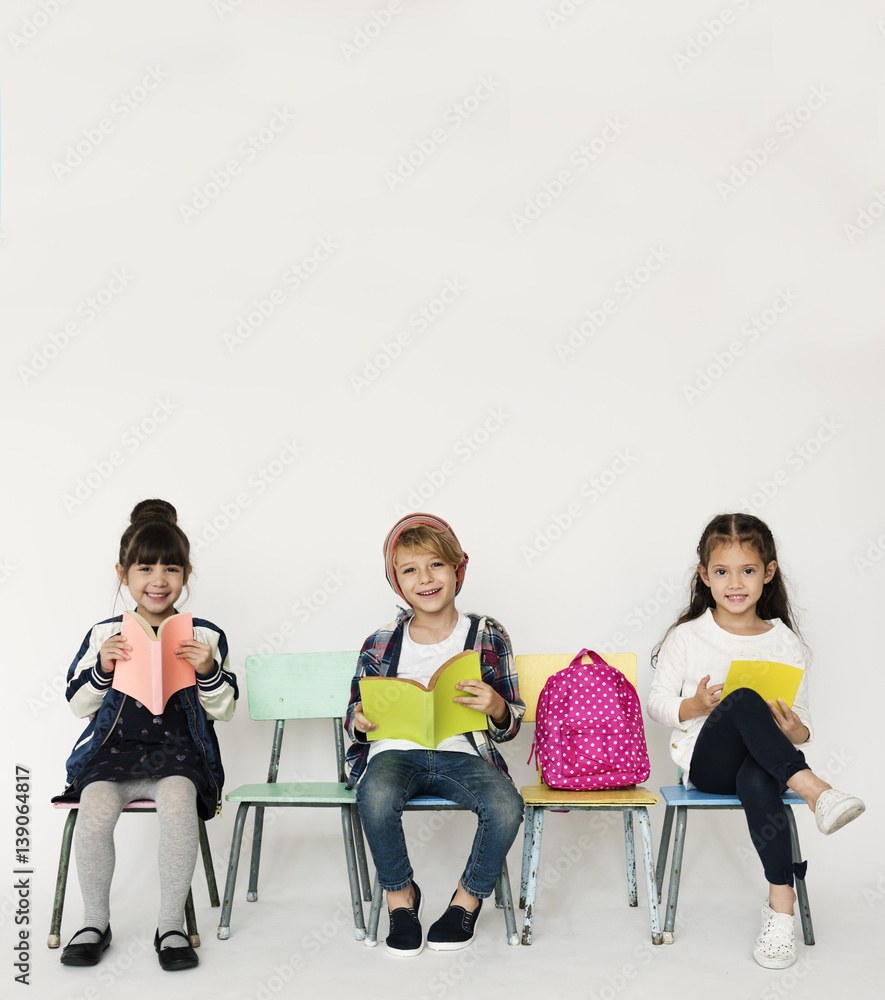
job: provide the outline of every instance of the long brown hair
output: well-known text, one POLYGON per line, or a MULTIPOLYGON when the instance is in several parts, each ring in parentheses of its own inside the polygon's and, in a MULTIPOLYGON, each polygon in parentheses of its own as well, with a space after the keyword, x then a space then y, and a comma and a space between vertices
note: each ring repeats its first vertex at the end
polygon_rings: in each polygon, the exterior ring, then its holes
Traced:
MULTIPOLYGON (((738 544, 754 551, 765 567, 777 559, 775 541, 769 528, 761 519, 746 513, 719 514, 706 525, 697 547, 698 563, 706 568, 715 548, 738 544)), ((784 578, 779 565, 771 580, 765 584, 756 607, 756 615, 765 620, 778 619, 799 635, 784 578)), ((689 603, 677 620, 669 628, 653 650, 651 662, 654 667, 662 644, 677 626, 701 617, 708 608, 716 608, 712 593, 696 571, 691 582, 689 603)))

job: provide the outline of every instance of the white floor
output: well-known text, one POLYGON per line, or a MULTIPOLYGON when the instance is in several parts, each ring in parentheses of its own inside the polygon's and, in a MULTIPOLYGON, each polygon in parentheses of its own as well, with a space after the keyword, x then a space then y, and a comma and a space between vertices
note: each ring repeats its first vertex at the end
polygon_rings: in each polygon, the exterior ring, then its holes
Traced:
MULTIPOLYGON (((800 944, 798 964, 782 972, 763 971, 751 958, 763 894, 757 860, 748 852, 743 816, 733 813, 691 817, 674 945, 651 946, 645 891, 636 910, 627 907, 621 820, 583 815, 547 817, 533 946, 510 947, 505 943, 503 915, 487 905, 471 949, 446 955, 427 951, 410 961, 391 957, 381 944, 372 951, 354 940, 338 822, 335 815, 282 810, 267 828, 259 901, 245 903, 246 868, 241 868, 228 941, 216 939, 218 911, 209 907, 201 871, 195 878, 197 914, 202 934, 199 969, 173 974, 160 971, 152 946, 157 891, 152 855, 146 864, 118 829, 118 865, 112 902, 114 939, 101 964, 93 969, 69 969, 58 964, 59 953, 45 948, 55 862, 36 878, 35 950, 29 997, 102 1000, 124 989, 127 1000, 185 995, 192 990, 224 1000, 261 1000, 294 994, 417 999, 537 995, 539 989, 590 1000, 609 1000, 623 996, 751 998, 766 1000, 790 996, 864 999, 885 996, 880 946, 885 916, 885 877, 851 855, 852 828, 826 841, 817 834, 810 816, 800 818, 800 836, 810 862, 808 884, 817 942, 812 948, 800 944)), ((406 820, 412 859, 426 898, 425 927, 447 903, 473 830, 470 816, 414 814, 406 820)), ((220 882, 225 868, 232 813, 208 826, 220 882)), ((81 910, 75 875, 72 870, 63 941, 75 931, 81 910)), ((509 858, 514 893, 518 893, 520 855, 516 845, 509 858)), ((663 813, 651 811, 656 839, 663 813)))

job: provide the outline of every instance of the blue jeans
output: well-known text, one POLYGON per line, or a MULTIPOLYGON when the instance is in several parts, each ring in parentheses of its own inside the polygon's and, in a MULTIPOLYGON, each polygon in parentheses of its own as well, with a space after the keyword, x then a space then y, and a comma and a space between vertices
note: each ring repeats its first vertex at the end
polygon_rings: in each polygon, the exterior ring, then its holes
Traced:
POLYGON ((465 753, 428 750, 387 750, 372 758, 357 786, 357 800, 362 823, 381 886, 386 891, 399 891, 409 886, 413 879, 402 826, 402 813, 405 803, 417 796, 434 795, 454 801, 477 814, 478 823, 470 854, 461 879, 462 887, 475 898, 485 898, 491 895, 509 849, 518 833, 523 817, 523 798, 502 771, 481 757, 465 753))

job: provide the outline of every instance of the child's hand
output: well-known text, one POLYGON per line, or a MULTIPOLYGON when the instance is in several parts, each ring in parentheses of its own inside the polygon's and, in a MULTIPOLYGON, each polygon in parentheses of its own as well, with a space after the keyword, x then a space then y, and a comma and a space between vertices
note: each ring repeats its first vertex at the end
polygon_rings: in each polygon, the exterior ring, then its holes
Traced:
POLYGON ((770 699, 767 704, 778 727, 795 746, 805 742, 809 735, 808 729, 786 704, 783 699, 777 699, 777 705, 770 699))
POLYGON ((129 660, 128 652, 132 647, 126 643, 124 635, 115 635, 104 641, 100 647, 100 667, 106 673, 113 673, 116 659, 129 660))
POLYGON ((216 666, 211 647, 209 644, 192 640, 182 640, 175 651, 176 656, 189 662, 193 667, 196 673, 205 676, 213 672, 216 666))
POLYGON ((469 693, 464 697, 454 697, 453 702, 475 709, 492 718, 493 721, 504 720, 504 724, 509 718, 509 712, 505 699, 488 684, 482 681, 474 679, 465 679, 456 684, 457 689, 469 693))
POLYGON ((688 712, 684 716, 680 711, 680 719, 683 721, 688 718, 709 716, 713 710, 719 703, 724 683, 707 686, 711 675, 705 675, 699 682, 695 695, 691 698, 684 701, 682 705, 687 705, 688 712))
POLYGON ((354 710, 353 727, 357 730, 364 733, 373 731, 378 728, 377 724, 371 722, 362 714, 362 705, 360 701, 355 707, 354 710))

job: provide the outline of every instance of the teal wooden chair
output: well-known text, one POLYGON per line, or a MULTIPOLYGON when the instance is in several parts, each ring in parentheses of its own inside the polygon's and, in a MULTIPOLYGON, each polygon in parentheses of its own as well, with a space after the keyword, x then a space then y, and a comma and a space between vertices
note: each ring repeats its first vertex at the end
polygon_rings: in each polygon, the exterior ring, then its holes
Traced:
MULTIPOLYGON (((657 897, 660 904, 672 830, 675 817, 675 830, 663 938, 665 944, 673 944, 675 937, 675 919, 683 862, 688 809, 708 810, 743 809, 737 795, 721 795, 686 789, 680 772, 679 785, 661 787, 660 791, 666 806, 656 870, 657 897)), ((805 879, 796 879, 795 886, 805 945, 813 945, 815 941, 805 879)), ((807 805, 796 792, 788 791, 783 796, 790 832, 794 863, 802 860, 796 824, 792 805, 807 805)))
MULTIPOLYGON (((73 834, 78 814, 79 802, 68 802, 60 801, 53 803, 54 808, 69 810, 63 831, 51 924, 47 943, 49 948, 54 949, 60 947, 60 933, 63 914, 73 834)), ((220 903, 205 822, 199 818, 199 839, 211 905, 216 908, 220 903)), ((189 889, 185 910, 185 917, 188 937, 192 948, 200 945, 192 893, 189 889)), ((156 811, 154 800, 135 800, 124 807, 123 813, 143 813, 156 811)))
MULTIPOLYGON (((624 826, 628 906, 638 907, 638 885, 634 831, 634 816, 638 823, 643 858, 642 875, 647 894, 651 940, 656 945, 663 943, 657 894, 654 880, 655 868, 653 844, 648 808, 658 803, 658 798, 642 786, 596 791, 572 791, 551 789, 543 781, 539 772, 537 784, 521 787, 525 808, 523 852, 519 906, 524 910, 522 945, 531 945, 536 907, 536 898, 545 812, 562 813, 589 811, 621 812, 624 826)), ((539 696, 547 679, 553 674, 569 666, 573 656, 565 654, 518 655, 515 659, 521 697, 526 705, 523 723, 535 722, 539 696)), ((635 653, 617 653, 605 656, 606 662, 623 673, 635 688, 637 673, 637 659, 635 653)))
POLYGON ((360 890, 369 893, 369 879, 363 840, 354 791, 346 789, 344 782, 344 742, 342 722, 349 701, 350 685, 356 669, 358 652, 342 652, 251 655, 246 660, 246 680, 249 714, 254 721, 274 721, 270 763, 266 780, 262 783, 242 785, 226 795, 226 801, 239 803, 234 828, 218 938, 228 939, 243 832, 249 809, 255 809, 249 884, 247 901, 257 901, 264 814, 265 808, 336 808, 340 810, 346 863, 351 895, 356 940, 363 940, 367 936, 360 890), (338 780, 283 782, 277 781, 286 720, 330 719, 333 728, 338 780))
MULTIPOLYGON (((495 907, 504 911, 506 939, 509 945, 519 945, 520 941, 516 925, 508 867, 505 859, 504 865, 495 886, 495 907)), ((451 800, 434 796, 420 796, 412 799, 405 806, 405 811, 431 811, 444 810, 467 811, 465 807, 451 800)), ((383 894, 376 874, 373 889, 368 928, 365 942, 368 947, 375 947, 377 943, 377 933, 383 894)))

